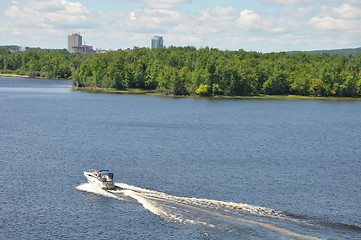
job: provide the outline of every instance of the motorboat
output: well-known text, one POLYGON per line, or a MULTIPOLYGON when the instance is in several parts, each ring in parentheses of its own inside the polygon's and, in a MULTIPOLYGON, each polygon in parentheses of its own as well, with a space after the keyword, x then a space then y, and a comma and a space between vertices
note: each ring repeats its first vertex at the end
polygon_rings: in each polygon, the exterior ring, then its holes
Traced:
POLYGON ((89 183, 93 183, 97 185, 101 188, 107 190, 113 190, 116 188, 113 181, 113 172, 112 172, 108 170, 99 170, 99 171, 91 169, 92 170, 84 171, 84 175, 87 179, 89 183))

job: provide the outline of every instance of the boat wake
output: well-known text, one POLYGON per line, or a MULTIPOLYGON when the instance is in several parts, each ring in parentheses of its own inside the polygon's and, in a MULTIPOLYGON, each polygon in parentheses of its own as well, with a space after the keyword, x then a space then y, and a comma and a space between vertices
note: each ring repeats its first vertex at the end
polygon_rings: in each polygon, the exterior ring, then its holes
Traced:
MULTIPOLYGON (((264 237, 257 237, 257 233, 263 235, 266 230, 283 237, 294 239, 320 239, 324 238, 321 229, 326 227, 321 224, 311 220, 302 219, 283 212, 268 208, 244 204, 205 199, 191 198, 175 196, 160 192, 129 185, 124 183, 116 183, 117 190, 104 190, 93 184, 87 183, 77 187, 78 190, 89 192, 108 197, 127 201, 128 200, 136 201, 146 209, 153 213, 170 222, 200 225, 210 229, 232 232, 233 233, 238 232, 241 236, 246 231, 252 231, 252 234, 255 239, 264 237)), ((325 229, 326 232, 331 230, 325 229)), ((209 235, 206 231, 205 235, 209 235)))

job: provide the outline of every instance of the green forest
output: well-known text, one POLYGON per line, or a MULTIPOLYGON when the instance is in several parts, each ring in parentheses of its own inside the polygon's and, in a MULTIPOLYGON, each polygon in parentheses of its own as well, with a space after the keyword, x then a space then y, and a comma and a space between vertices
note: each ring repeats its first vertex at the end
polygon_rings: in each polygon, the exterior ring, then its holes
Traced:
POLYGON ((7 49, 0 49, 0 73, 7 74, 14 74, 56 79, 71 79, 80 87, 86 87, 124 90, 131 89, 137 89, 152 90, 159 93, 179 95, 226 96, 290 95, 334 97, 361 97, 361 55, 348 56, 302 53, 268 53, 250 52, 242 50, 236 51, 224 51, 207 47, 199 49, 192 47, 172 47, 157 49, 139 48, 135 47, 134 49, 113 51, 103 54, 71 54, 63 50, 42 50, 36 49, 19 52, 14 52, 7 49))

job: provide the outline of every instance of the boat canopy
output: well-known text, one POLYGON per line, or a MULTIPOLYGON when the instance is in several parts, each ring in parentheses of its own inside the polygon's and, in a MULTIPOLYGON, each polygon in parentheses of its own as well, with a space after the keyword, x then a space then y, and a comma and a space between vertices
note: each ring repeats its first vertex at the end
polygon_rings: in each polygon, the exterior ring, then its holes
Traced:
POLYGON ((99 172, 102 174, 112 174, 114 173, 108 170, 100 170, 99 172))

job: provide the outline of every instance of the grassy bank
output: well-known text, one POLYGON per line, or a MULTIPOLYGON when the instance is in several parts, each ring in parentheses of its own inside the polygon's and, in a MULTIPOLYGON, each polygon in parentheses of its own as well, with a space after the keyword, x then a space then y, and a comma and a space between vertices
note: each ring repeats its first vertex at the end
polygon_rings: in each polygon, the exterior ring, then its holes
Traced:
POLYGON ((110 89, 104 88, 86 87, 79 87, 75 86, 73 87, 77 90, 95 93, 108 93, 127 94, 156 94, 156 91, 154 90, 132 89, 122 90, 120 90, 113 88, 108 88, 110 89))
POLYGON ((5 77, 15 77, 26 78, 30 78, 30 76, 26 75, 11 74, 1 74, 0 72, 0 76, 5 77))
POLYGON ((139 94, 148 95, 169 97, 178 98, 186 98, 193 97, 191 98, 212 99, 248 99, 253 100, 251 99, 268 100, 316 100, 339 101, 361 101, 361 98, 341 97, 325 97, 309 96, 287 95, 268 95, 262 94, 255 96, 227 96, 219 95, 207 97, 196 95, 176 95, 163 93, 152 90, 134 89, 120 90, 111 88, 109 89, 103 88, 81 87, 73 87, 78 90, 83 91, 94 93, 103 93, 126 94, 139 94))
POLYGON ((41 79, 58 80, 70 80, 66 78, 51 78, 39 76, 37 76, 23 75, 8 73, 0 73, 0 77, 11 77, 26 78, 41 79))
MULTIPOLYGON (((149 95, 170 97, 177 98, 184 98, 189 97, 207 99, 248 99, 271 100, 316 100, 339 101, 361 101, 361 98, 343 97, 326 97, 310 96, 288 95, 271 95, 261 94, 253 96, 230 96, 218 95, 206 97, 201 96, 197 95, 178 95, 163 93, 159 92, 155 90, 146 90, 134 88, 125 90, 120 90, 113 88, 105 88, 83 87, 78 87, 74 86, 74 88, 78 90, 83 91, 94 93, 104 93, 127 94, 138 94, 149 95)), ((31 78, 42 79, 48 79, 43 77, 32 77, 28 75, 9 74, 1 73, 0 76, 7 77, 31 78)))

